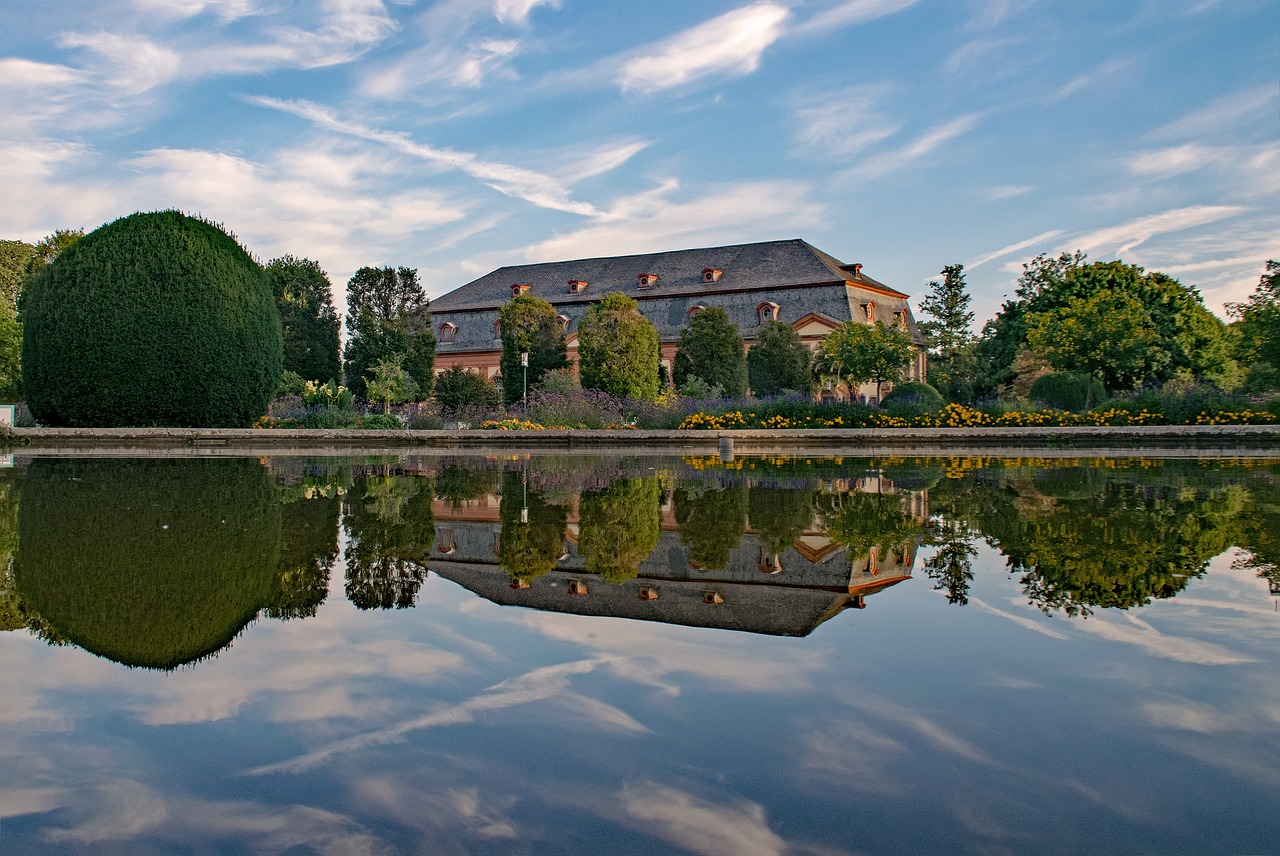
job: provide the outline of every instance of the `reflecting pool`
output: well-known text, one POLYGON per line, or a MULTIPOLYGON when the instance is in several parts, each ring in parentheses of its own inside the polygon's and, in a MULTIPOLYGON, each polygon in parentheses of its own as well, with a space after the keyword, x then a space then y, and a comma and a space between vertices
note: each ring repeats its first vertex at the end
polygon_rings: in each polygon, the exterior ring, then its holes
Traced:
POLYGON ((216 456, 115 458, 16 456, 0 480, 0 853, 684 853, 732 856, 882 852, 1275 853, 1280 826, 1280 458, 1078 458, 557 455, 462 456, 423 453, 381 458, 216 456))

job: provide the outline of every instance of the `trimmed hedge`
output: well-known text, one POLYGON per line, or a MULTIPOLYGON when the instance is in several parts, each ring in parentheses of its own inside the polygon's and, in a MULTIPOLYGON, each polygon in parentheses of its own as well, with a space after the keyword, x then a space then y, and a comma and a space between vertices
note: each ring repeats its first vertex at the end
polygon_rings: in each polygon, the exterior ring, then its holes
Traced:
POLYGON ((21 314, 25 328, 22 355, 24 389, 33 415, 44 425, 78 427, 248 427, 265 412, 282 370, 281 323, 263 270, 235 240, 214 224, 173 211, 132 214, 101 227, 75 243, 27 284, 21 314))
POLYGON ((899 384, 883 398, 880 404, 881 409, 893 416, 910 417, 931 413, 941 409, 945 402, 940 392, 928 383, 912 381, 899 384))

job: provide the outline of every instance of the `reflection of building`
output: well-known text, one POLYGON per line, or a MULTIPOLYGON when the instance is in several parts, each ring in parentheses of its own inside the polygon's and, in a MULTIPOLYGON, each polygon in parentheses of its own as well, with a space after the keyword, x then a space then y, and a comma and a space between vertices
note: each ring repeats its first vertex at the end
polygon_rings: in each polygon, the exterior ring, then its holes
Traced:
MULTIPOLYGON (((436 367, 439 372, 453 366, 475 369, 491 377, 497 374, 501 352, 498 309, 515 295, 526 293, 549 301, 556 309, 567 338, 570 361, 576 363, 578 326, 586 309, 608 292, 622 292, 638 301, 640 310, 659 331, 662 363, 670 370, 679 332, 697 312, 710 307, 722 307, 743 332, 748 346, 753 342, 756 328, 767 321, 779 320, 793 327, 811 348, 843 322, 884 323, 908 330, 917 346, 904 374, 915 381, 925 376, 925 342, 912 316, 907 295, 864 275, 861 264, 845 264, 799 239, 628 256, 598 258, 503 267, 431 301, 438 343, 436 367)), ((874 383, 861 389, 864 395, 875 396, 874 383)))
POLYGON ((804 636, 844 609, 864 607, 867 596, 911 577, 917 543, 873 549, 869 555, 851 557, 816 527, 800 535, 790 546, 775 555, 752 531, 742 536, 723 570, 702 570, 691 560, 667 508, 657 548, 640 564, 638 577, 616 586, 586 572, 577 550, 577 516, 571 513, 565 532, 563 556, 551 574, 515 581, 496 559, 500 532, 496 498, 460 508, 438 503, 435 511, 437 530, 430 570, 493 602, 572 614, 620 617, 784 636, 804 636))

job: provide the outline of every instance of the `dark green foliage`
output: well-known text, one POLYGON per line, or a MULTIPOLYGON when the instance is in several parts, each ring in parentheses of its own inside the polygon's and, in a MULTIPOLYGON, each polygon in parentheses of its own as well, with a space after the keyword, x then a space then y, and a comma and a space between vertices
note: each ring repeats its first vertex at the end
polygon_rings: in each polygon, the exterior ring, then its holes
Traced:
POLYGON ((367 477, 357 482, 348 494, 343 522, 350 539, 345 555, 347 566, 345 589, 347 597, 358 609, 408 608, 415 605, 418 591, 425 580, 435 534, 432 504, 435 489, 428 478, 384 475, 367 477))
POLYGON ((373 430, 403 430, 405 426, 397 415, 386 413, 381 414, 375 413, 358 417, 353 420, 351 427, 360 429, 373 430))
POLYGON ((11 403, 21 401, 21 365, 22 327, 14 310, 7 305, 0 303, 0 402, 11 403))
POLYGON ((513 298, 498 311, 503 350, 500 365, 505 403, 510 404, 521 401, 524 394, 526 376, 529 390, 533 389, 545 373, 567 367, 568 363, 565 337, 555 309, 545 300, 524 293, 513 298), (527 373, 521 362, 521 353, 528 353, 527 373))
POLYGON ((582 491, 580 499, 579 551, 585 562, 585 571, 600 575, 606 582, 621 583, 638 575, 639 564, 657 547, 660 534, 660 488, 657 478, 616 479, 603 490, 582 491))
POLYGON ((170 211, 131 215, 102 227, 71 245, 51 264, 29 280, 22 300, 24 392, 33 414, 42 424, 54 426, 147 426, 246 427, 264 413, 281 375, 282 348, 279 317, 263 272, 235 240, 213 224, 170 211))
POLYGON ((1074 412, 1083 412, 1101 403, 1106 394, 1101 382, 1098 378, 1084 372, 1055 372, 1039 377, 1031 387, 1030 397, 1032 402, 1043 407, 1074 412))
POLYGON ((921 382, 905 382, 896 385, 883 399, 880 404, 881 408, 891 415, 906 418, 934 412, 941 409, 945 402, 939 391, 929 384, 921 382))
POLYGON ((502 477, 502 490, 499 512, 501 526, 497 556, 499 563, 514 578, 529 579, 543 575, 553 570, 564 553, 568 509, 562 505, 546 502, 538 491, 529 489, 520 472, 505 472, 502 477), (526 512, 522 521, 522 511, 526 512))
POLYGON ((366 376, 375 365, 398 355, 403 357, 401 364, 418 385, 419 395, 429 395, 433 385, 436 342, 432 329, 428 298, 418 280, 416 268, 361 267, 348 282, 348 310, 346 322, 349 334, 344 354, 346 384, 357 398, 367 399, 366 376))
POLYGON ((719 570, 727 567, 731 552, 737 545, 746 529, 747 511, 747 490, 745 485, 734 485, 716 490, 691 487, 676 489, 674 496, 674 509, 681 540, 689 549, 690 560, 704 570, 719 570))
POLYGON ((280 559, 265 612, 269 617, 283 619, 312 617, 327 597, 331 570, 338 555, 338 532, 341 504, 338 497, 321 494, 313 498, 297 499, 283 504, 281 511, 282 527, 280 559))
POLYGON ((1245 302, 1230 304, 1229 309, 1234 319, 1232 326, 1238 337, 1235 353, 1248 372, 1247 383, 1249 391, 1256 394, 1280 390, 1280 262, 1269 260, 1257 287, 1245 302))
POLYGON ((619 397, 655 399, 659 391, 659 336, 655 327, 640 312, 636 301, 618 292, 611 292, 587 310, 580 324, 578 346, 579 370, 583 389, 597 389, 619 397))
POLYGON ((967 291, 962 265, 957 264, 943 267, 943 280, 928 283, 929 291, 921 303, 921 311, 931 317, 920 324, 921 331, 929 341, 928 370, 930 381, 948 401, 968 403, 974 400, 977 365, 974 336, 971 327, 975 314, 970 310, 971 298, 967 291))
POLYGON ((19 240, 0 240, 0 301, 16 312, 17 300, 27 274, 28 266, 36 255, 36 249, 34 245, 19 240))
POLYGON ((777 321, 772 321, 763 325, 757 330, 755 342, 747 354, 747 361, 749 384, 753 394, 758 397, 769 397, 787 392, 808 393, 812 391, 814 381, 811 370, 811 353, 801 340, 798 333, 788 325, 777 321))
POLYGON ((901 552, 923 533, 923 527, 903 512, 903 496, 895 494, 881 494, 850 492, 827 497, 825 504, 820 510, 825 523, 828 537, 834 542, 849 549, 850 558, 866 556, 875 547, 901 552))
POLYGON ((876 402, 880 399, 880 387, 883 382, 898 378, 911 357, 913 341, 906 331, 878 322, 867 324, 849 320, 823 339, 813 368, 819 377, 848 385, 852 396, 864 382, 877 383, 876 402))
POLYGON ((254 459, 37 459, 30 465, 24 482, 20 514, 20 544, 13 574, 22 600, 62 638, 101 656, 130 666, 169 669, 207 657, 227 645, 270 601, 281 549, 281 516, 267 471, 254 459))
POLYGON ((436 476, 434 489, 437 497, 450 503, 453 508, 459 508, 465 503, 481 499, 497 491, 501 480, 501 472, 486 465, 480 461, 469 461, 464 464, 447 464, 441 467, 436 476))
POLYGON ((452 410, 467 406, 497 406, 500 401, 500 394, 492 380, 483 376, 479 371, 466 369, 455 365, 438 374, 435 381, 435 399, 442 407, 452 410))
POLYGON ((1228 393, 1208 384, 1182 389, 1150 389, 1111 398, 1096 406, 1096 410, 1116 409, 1134 413, 1145 411, 1161 415, 1166 424, 1194 424, 1201 414, 1212 416, 1225 412, 1238 412, 1248 409, 1257 409, 1247 397, 1240 393, 1228 393))
POLYGON ((971 561, 978 551, 973 544, 975 537, 966 527, 953 521, 942 521, 933 537, 933 543, 937 545, 937 552, 922 564, 926 576, 934 582, 933 590, 945 592, 948 603, 964 606, 968 603, 970 585, 974 577, 971 561))
POLYGON ((791 546, 814 522, 813 492, 808 489, 795 489, 752 486, 748 498, 748 512, 750 525, 762 543, 773 553, 779 553, 791 546))
POLYGON ((745 397, 748 384, 745 348, 739 328, 730 322, 724 308, 711 307, 698 312, 691 320, 689 325, 680 331, 673 367, 674 381, 677 387, 683 387, 691 378, 698 378, 711 387, 719 387, 725 397, 745 397))
POLYGON ((265 269, 281 320, 283 339, 283 367, 286 372, 295 372, 303 378, 321 383, 341 377, 339 333, 340 322, 332 302, 331 284, 327 274, 316 261, 286 255, 270 262, 265 269))

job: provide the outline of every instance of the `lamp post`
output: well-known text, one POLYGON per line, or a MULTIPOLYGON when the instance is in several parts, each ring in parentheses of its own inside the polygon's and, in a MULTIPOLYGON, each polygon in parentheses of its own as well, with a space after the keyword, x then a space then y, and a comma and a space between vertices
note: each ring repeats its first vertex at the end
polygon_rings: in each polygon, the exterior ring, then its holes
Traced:
POLYGON ((522 399, 524 408, 527 414, 527 381, 529 358, 529 352, 521 352, 520 357, 523 370, 523 382, 522 399))

